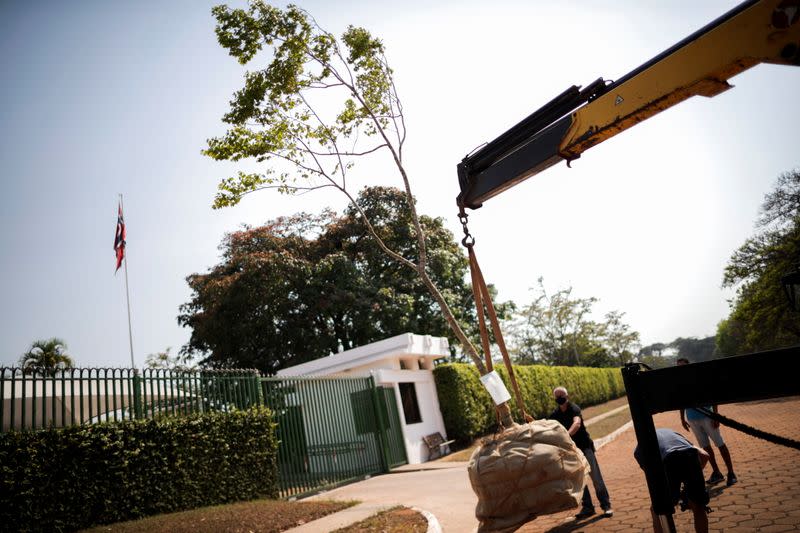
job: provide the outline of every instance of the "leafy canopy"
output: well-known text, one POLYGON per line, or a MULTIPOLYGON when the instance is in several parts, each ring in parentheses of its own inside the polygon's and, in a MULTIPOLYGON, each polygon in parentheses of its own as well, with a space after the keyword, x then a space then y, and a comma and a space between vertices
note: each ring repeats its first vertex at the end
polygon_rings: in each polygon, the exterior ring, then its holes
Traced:
MULTIPOLYGON (((415 272, 390 259, 368 235, 356 208, 351 207, 340 217, 329 211, 315 216, 303 213, 275 220, 265 225, 228 234, 221 245, 222 261, 208 272, 187 277, 193 299, 181 307, 179 322, 193 331, 182 353, 203 355, 205 365, 256 368, 269 373, 302 362, 406 332, 453 337, 437 303, 415 272)), ((429 271, 460 322, 476 324, 470 287, 464 281, 468 264, 451 232, 444 227, 442 219, 421 216, 429 252, 429 271)), ((410 213, 404 193, 396 189, 377 187, 364 189, 357 199, 359 208, 370 217, 375 230, 388 245, 413 258, 415 252, 410 213)), ((474 326, 466 331, 477 336, 474 326)), ((506 313, 507 303, 499 308, 506 313)))
POLYGON ((717 353, 724 355, 733 355, 771 349, 800 343, 800 314, 791 310, 782 289, 781 277, 799 266, 800 258, 800 170, 780 174, 773 190, 765 196, 756 225, 756 232, 733 253, 725 269, 723 280, 723 287, 735 287, 737 291, 728 317, 720 322, 717 329, 716 342, 717 353))
POLYGON ((551 294, 546 289, 540 276, 533 301, 518 312, 510 324, 512 346, 517 362, 525 364, 541 363, 556 365, 601 367, 627 363, 631 360, 639 343, 639 333, 632 330, 629 325, 623 322, 624 313, 613 311, 606 314, 602 323, 591 319, 592 307, 598 301, 595 297, 577 298, 572 295, 572 288, 561 289, 551 294))
POLYGON ((261 54, 272 53, 266 68, 246 72, 243 88, 236 92, 223 119, 230 127, 224 136, 209 139, 205 154, 217 160, 237 161, 249 158, 270 164, 263 173, 240 173, 221 181, 214 208, 235 205, 247 193, 271 187, 289 193, 326 187, 346 189, 347 173, 356 159, 386 147, 399 162, 405 133, 400 105, 381 41, 371 36, 366 29, 349 26, 340 41, 320 28, 308 13, 291 4, 285 11, 257 0, 246 10, 217 5, 212 11, 217 20, 216 34, 221 45, 244 66, 261 54), (367 148, 356 148, 367 140, 367 148), (318 95, 335 90, 335 95, 318 95))
POLYGON ((71 356, 67 354, 67 344, 61 339, 54 337, 46 340, 38 340, 32 343, 30 348, 20 357, 19 364, 25 373, 34 373, 39 371, 49 375, 55 374, 57 370, 74 367, 74 362, 71 356))

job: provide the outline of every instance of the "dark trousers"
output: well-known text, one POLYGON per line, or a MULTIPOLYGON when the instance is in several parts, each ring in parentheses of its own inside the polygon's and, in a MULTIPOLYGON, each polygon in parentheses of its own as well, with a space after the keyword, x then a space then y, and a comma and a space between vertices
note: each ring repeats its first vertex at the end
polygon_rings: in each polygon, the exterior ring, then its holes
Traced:
MULTIPOLYGON (((606 487, 598 464, 596 458, 594 449, 590 447, 582 449, 591 469, 590 473, 596 496, 602 509, 606 510, 611 508, 609 495, 606 487)), ((582 508, 586 510, 594 509, 594 507, 587 483, 584 489, 582 500, 582 508)))

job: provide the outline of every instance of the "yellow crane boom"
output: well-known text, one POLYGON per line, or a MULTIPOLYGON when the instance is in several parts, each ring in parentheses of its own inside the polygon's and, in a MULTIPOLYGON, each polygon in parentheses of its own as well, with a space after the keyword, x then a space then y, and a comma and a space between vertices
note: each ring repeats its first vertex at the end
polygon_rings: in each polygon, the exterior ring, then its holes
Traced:
POLYGON ((800 66, 800 0, 748 0, 616 81, 610 82, 599 78, 584 88, 573 86, 475 153, 464 158, 457 166, 460 188, 459 205, 475 209, 488 199, 563 160, 569 162, 579 157, 586 150, 660 112, 695 95, 713 97, 733 87, 727 82, 731 77, 760 63, 800 66))

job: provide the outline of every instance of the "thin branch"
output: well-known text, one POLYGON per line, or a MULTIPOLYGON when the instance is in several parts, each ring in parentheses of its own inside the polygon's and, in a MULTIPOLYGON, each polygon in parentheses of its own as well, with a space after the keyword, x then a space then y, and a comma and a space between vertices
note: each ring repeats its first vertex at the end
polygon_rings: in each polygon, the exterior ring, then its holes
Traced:
POLYGON ((311 173, 321 175, 325 175, 324 169, 315 169, 306 165, 301 162, 294 159, 288 156, 275 152, 266 152, 265 154, 270 156, 279 158, 284 160, 294 165, 299 168, 307 171, 311 173))
MULTIPOLYGON (((337 158, 339 162, 339 168, 341 169, 342 179, 342 186, 346 186, 346 169, 338 148, 335 137, 331 134, 327 133, 330 129, 321 118, 316 111, 308 102, 302 92, 298 92, 301 99, 308 109, 317 120, 322 128, 324 129, 334 149, 334 154, 337 158)), ((312 156, 316 159, 312 151, 312 156)))
POLYGON ((377 233, 369 218, 353 196, 343 187, 339 187, 340 191, 347 196, 352 206, 357 210, 369 233, 374 238, 378 245, 387 255, 404 265, 416 271, 418 268, 417 264, 407 259, 397 252, 388 247, 381 237, 377 233))
POLYGON ((313 89, 327 89, 340 86, 342 86, 345 84, 339 83, 327 83, 329 84, 324 83, 310 82, 308 86, 308 88, 313 89))
MULTIPOLYGON (((388 61, 383 53, 383 62, 387 67, 387 74, 390 84, 390 102, 393 101, 397 103, 397 113, 392 115, 392 119, 394 123, 398 138, 398 150, 401 162, 402 160, 402 151, 406 134, 406 130, 403 113, 402 112, 402 105, 399 98, 393 76, 389 72, 388 61), (398 125, 397 120, 398 116, 400 119, 400 124, 398 125)), ((393 103, 391 108, 394 109, 393 103)))
POLYGON ((310 152, 315 155, 320 156, 362 156, 367 155, 387 146, 385 143, 377 146, 369 150, 361 152, 332 152, 326 153, 310 152))
POLYGON ((242 192, 235 197, 240 199, 253 193, 264 190, 272 190, 285 188, 303 191, 302 194, 329 187, 336 187, 336 184, 324 184, 311 187, 299 187, 287 185, 268 185, 260 186, 251 190, 242 192))

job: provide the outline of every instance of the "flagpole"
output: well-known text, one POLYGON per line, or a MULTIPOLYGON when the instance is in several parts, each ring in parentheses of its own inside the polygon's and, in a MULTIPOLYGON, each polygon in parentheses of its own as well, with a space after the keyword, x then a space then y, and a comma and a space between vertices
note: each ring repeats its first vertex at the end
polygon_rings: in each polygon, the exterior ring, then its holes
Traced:
MULTIPOLYGON (((131 317, 130 308, 130 302, 128 280, 127 258, 128 254, 126 246, 125 252, 123 257, 125 274, 126 299, 129 331, 129 339, 131 362, 132 368, 136 370, 134 359, 132 337, 131 317)), ((124 214, 122 194, 119 194, 119 201, 124 214)))

